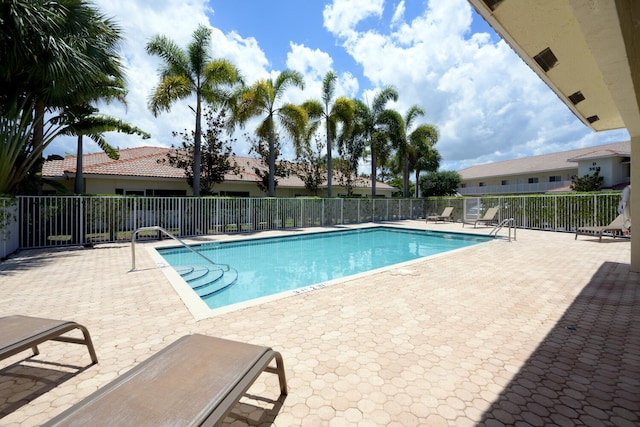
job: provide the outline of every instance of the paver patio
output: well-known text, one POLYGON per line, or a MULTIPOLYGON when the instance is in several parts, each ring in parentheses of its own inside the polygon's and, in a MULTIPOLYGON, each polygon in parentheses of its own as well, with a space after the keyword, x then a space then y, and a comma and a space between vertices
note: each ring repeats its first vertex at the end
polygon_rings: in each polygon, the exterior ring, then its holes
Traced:
MULTIPOLYGON (((18 314, 74 320, 89 327, 100 363, 92 366, 84 346, 52 342, 41 345, 38 357, 26 352, 0 362, 0 426, 34 426, 46 421, 185 334, 200 333, 268 346, 283 353, 290 391, 285 400, 276 401, 279 391, 276 376, 263 374, 226 420, 228 425, 325 426, 443 426, 556 425, 627 426, 640 425, 640 275, 629 272, 630 244, 626 239, 580 237, 576 242, 572 234, 518 229, 517 241, 500 240, 413 262, 341 282, 326 288, 196 321, 145 248, 161 243, 137 243, 137 271, 131 272, 131 252, 129 244, 103 244, 95 247, 23 251, 0 264, 0 316, 18 314)), ((456 224, 427 224, 422 221, 405 221, 403 225, 424 229, 489 232, 489 228, 475 230, 456 224)))

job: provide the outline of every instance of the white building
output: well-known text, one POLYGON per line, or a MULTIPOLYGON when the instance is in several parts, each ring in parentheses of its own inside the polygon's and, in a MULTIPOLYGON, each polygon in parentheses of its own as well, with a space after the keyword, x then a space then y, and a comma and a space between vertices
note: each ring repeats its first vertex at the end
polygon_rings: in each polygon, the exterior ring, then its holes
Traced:
POLYGON ((622 188, 630 183, 630 167, 631 143, 627 141, 598 146, 503 161, 474 166, 458 171, 462 177, 462 184, 458 191, 463 195, 510 194, 527 193, 544 193, 550 191, 569 191, 573 176, 582 177, 593 174, 599 169, 599 176, 603 177, 602 189, 622 188))

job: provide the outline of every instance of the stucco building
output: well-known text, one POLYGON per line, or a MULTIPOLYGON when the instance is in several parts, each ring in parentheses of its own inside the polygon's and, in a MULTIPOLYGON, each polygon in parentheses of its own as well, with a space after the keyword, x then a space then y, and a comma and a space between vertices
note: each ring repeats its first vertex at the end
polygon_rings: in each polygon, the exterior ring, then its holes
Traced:
POLYGON ((627 141, 597 146, 497 162, 474 166, 458 171, 463 179, 458 193, 465 195, 510 194, 541 193, 553 191, 569 191, 573 176, 583 177, 594 174, 597 169, 603 180, 602 189, 619 189, 630 183, 630 167, 631 143, 627 141))

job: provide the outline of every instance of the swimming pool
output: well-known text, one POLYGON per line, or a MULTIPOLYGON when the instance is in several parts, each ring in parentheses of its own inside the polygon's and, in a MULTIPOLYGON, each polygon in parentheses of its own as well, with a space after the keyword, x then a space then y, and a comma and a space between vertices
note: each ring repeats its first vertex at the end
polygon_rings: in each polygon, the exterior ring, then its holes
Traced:
POLYGON ((173 267, 206 303, 209 308, 213 309, 287 291, 305 292, 310 287, 314 288, 322 287, 325 282, 380 268, 485 242, 492 239, 484 236, 384 227, 367 228, 313 233, 291 236, 250 239, 233 242, 218 242, 191 246, 197 251, 222 267, 214 268, 205 260, 185 248, 157 249, 168 265, 173 267), (212 286, 202 284, 213 280, 212 286))

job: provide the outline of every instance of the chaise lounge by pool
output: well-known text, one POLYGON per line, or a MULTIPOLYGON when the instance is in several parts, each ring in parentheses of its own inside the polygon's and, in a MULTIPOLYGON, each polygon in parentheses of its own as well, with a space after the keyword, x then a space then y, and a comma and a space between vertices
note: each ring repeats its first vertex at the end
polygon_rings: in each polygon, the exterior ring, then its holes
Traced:
POLYGON ((489 237, 462 233, 450 233, 379 226, 357 229, 310 233, 281 237, 255 238, 232 242, 218 242, 192 246, 198 253, 179 247, 157 249, 164 261, 176 271, 188 285, 211 309, 215 309, 283 293, 296 294, 324 287, 334 280, 466 247, 493 240, 489 237))

